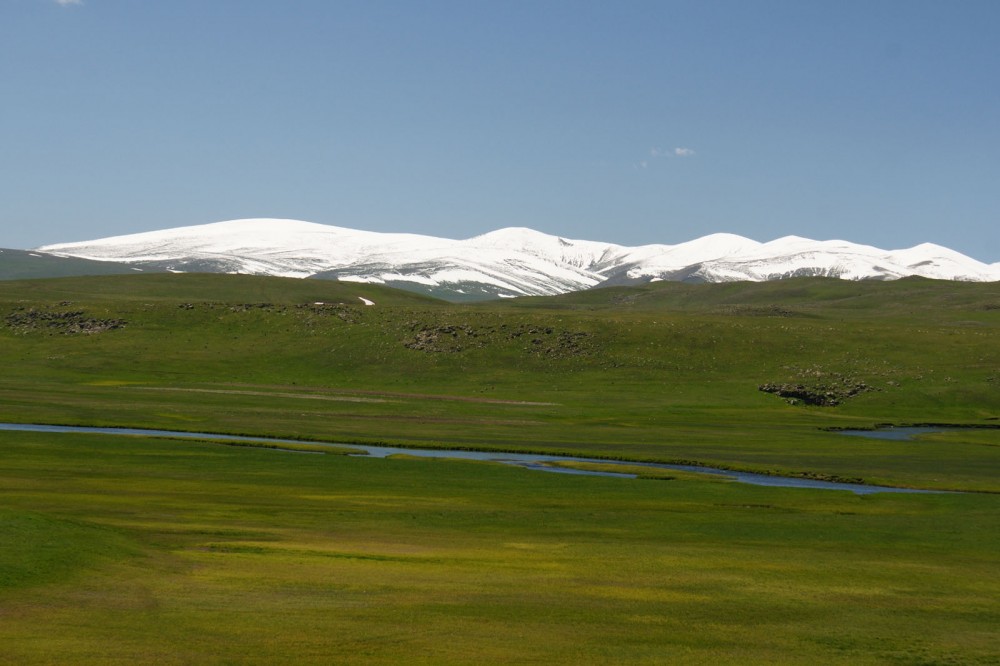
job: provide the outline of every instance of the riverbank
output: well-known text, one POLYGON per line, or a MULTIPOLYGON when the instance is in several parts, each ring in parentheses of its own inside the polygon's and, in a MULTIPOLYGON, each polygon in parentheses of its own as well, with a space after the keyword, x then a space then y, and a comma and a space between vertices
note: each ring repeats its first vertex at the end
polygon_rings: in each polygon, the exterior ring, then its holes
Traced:
POLYGON ((424 449, 362 445, 350 446, 332 443, 310 445, 300 440, 153 429, 0 423, 0 430, 29 432, 99 434, 118 436, 136 436, 182 438, 261 445, 293 451, 324 452, 379 458, 394 456, 406 456, 422 458, 469 460, 500 463, 540 471, 597 476, 613 476, 635 478, 637 474, 615 472, 611 469, 616 465, 633 467, 638 466, 654 470, 670 470, 723 477, 729 480, 753 485, 826 490, 843 490, 859 494, 887 492, 919 493, 940 491, 872 485, 861 482, 851 482, 762 474, 695 464, 677 464, 552 455, 541 453, 525 453, 469 450, 465 449, 424 449), (544 463, 582 463, 586 465, 601 464, 610 469, 589 471, 586 467, 551 466, 544 463))
POLYGON ((0 526, 16 548, 0 548, 0 654, 17 664, 212 663, 467 664, 471 662, 572 664, 669 663, 989 663, 1000 648, 994 627, 1000 622, 999 496, 977 494, 858 494, 757 486, 689 476, 640 480, 537 473, 469 460, 286 454, 267 449, 225 447, 205 441, 96 434, 0 431, 0 526))

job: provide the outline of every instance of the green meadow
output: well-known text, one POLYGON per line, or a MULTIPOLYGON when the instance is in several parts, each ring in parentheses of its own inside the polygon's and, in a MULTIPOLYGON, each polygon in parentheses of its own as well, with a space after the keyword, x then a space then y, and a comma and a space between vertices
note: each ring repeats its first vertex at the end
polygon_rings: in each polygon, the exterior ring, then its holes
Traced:
POLYGON ((1000 285, 907 280, 881 283, 804 279, 758 284, 691 285, 672 283, 488 303, 452 304, 373 285, 239 276, 162 274, 0 282, 0 422, 141 427, 297 439, 302 445, 232 446, 209 440, 0 431, 0 663, 887 663, 997 663, 1000 648, 1000 285), (632 480, 550 474, 490 464, 401 457, 380 460, 344 456, 344 445, 368 443, 442 449, 457 448, 560 453, 630 461, 688 462, 749 471, 956 492, 933 494, 872 494, 747 486, 706 475, 659 473, 632 480), (924 423, 968 426, 903 442, 847 437, 835 429, 924 423))

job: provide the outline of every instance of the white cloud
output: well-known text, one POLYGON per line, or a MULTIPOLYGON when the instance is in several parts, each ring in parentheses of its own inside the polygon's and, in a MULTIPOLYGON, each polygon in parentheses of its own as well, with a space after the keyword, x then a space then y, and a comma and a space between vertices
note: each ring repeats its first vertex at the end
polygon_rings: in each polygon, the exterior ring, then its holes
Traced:
POLYGON ((83 5, 83 0, 55 0, 56 4, 63 6, 79 5, 83 5))
POLYGON ((654 146, 649 149, 649 160, 653 161, 662 158, 674 157, 685 158, 693 157, 697 154, 695 150, 687 147, 676 147, 672 149, 666 149, 654 146))

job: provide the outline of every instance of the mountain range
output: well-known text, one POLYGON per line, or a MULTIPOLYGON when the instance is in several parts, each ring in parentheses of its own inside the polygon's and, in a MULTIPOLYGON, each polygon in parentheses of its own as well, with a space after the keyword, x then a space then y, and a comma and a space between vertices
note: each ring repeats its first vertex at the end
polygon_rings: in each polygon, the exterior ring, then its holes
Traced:
POLYGON ((34 252, 51 256, 124 264, 134 271, 224 272, 379 283, 457 300, 556 294, 602 286, 638 284, 662 280, 695 282, 762 281, 802 276, 824 276, 855 280, 886 280, 909 276, 968 281, 1000 281, 1000 263, 986 264, 944 247, 927 243, 907 249, 889 251, 840 240, 816 241, 791 235, 764 243, 733 234, 717 233, 675 245, 659 244, 629 247, 603 242, 565 239, 524 228, 505 228, 461 241, 414 234, 370 232, 295 220, 244 219, 40 247, 34 252))

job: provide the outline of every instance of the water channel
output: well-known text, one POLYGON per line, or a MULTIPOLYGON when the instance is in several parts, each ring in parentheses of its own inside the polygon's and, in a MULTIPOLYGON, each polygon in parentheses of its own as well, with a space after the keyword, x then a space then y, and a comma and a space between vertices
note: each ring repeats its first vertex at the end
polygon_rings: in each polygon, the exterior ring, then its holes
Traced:
POLYGON ((911 440, 918 435, 943 432, 956 429, 943 426, 904 426, 900 427, 889 427, 879 428, 872 430, 835 430, 838 434, 878 439, 897 441, 902 441, 911 440))
MULTIPOLYGON (((701 466, 659 463, 633 462, 581 457, 538 454, 459 450, 425 449, 360 445, 350 444, 350 448, 360 450, 356 455, 383 458, 395 455, 405 455, 417 457, 459 459, 495 462, 544 472, 598 476, 636 478, 636 474, 625 472, 591 471, 550 465, 559 462, 593 463, 665 470, 672 470, 721 475, 738 482, 762 486, 843 490, 859 494, 886 492, 899 493, 927 493, 936 491, 837 482, 751 473, 701 466)), ((338 444, 297 440, 151 429, 0 423, 0 430, 29 432, 102 434, 120 436, 126 435, 258 442, 276 444, 327 444, 331 446, 343 446, 338 444)), ((859 436, 879 436, 877 431, 839 431, 843 434, 859 436)), ((929 431, 925 429, 907 429, 920 431, 912 432, 908 436, 929 431)))

